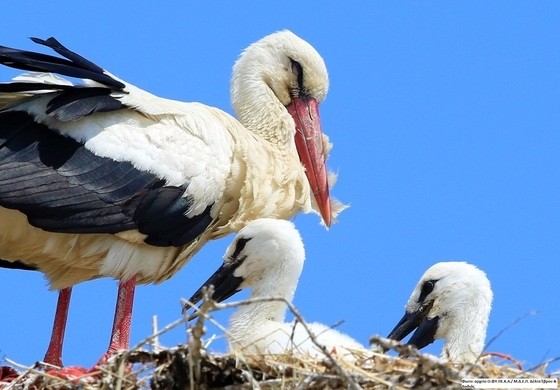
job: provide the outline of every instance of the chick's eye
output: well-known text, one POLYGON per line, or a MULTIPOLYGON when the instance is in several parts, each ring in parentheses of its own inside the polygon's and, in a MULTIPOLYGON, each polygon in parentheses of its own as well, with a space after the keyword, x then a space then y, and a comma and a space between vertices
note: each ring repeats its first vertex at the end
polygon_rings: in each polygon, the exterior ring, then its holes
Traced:
POLYGON ((236 245, 232 255, 231 254, 231 259, 233 260, 237 259, 237 258, 245 247, 247 243, 247 242, 251 240, 251 238, 241 238, 236 242, 235 246, 236 245))
POLYGON ((429 294, 433 291, 434 287, 436 281, 432 280, 428 280, 427 282, 426 280, 422 286, 421 291, 418 301, 419 302, 423 302, 429 294))
POLYGON ((434 285, 435 284, 431 281, 426 281, 428 282, 425 282, 422 288, 422 293, 427 295, 428 294, 433 291, 434 285))

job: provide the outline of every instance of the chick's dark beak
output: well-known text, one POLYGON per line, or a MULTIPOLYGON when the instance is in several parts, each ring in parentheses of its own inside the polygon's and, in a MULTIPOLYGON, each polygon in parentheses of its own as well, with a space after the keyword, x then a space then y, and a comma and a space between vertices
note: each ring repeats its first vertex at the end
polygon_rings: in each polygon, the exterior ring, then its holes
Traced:
POLYGON ((410 312, 405 312, 404 315, 387 337, 388 338, 400 341, 416 329, 415 332, 407 344, 416 346, 419 349, 428 345, 434 341, 434 337, 437 330, 439 317, 428 318, 428 315, 433 305, 433 301, 429 301, 423 303, 417 310, 410 312))
MULTIPOLYGON (((243 282, 243 278, 234 275, 235 271, 239 265, 238 261, 237 262, 223 263, 221 267, 191 296, 188 301, 193 305, 194 305, 204 299, 204 291, 212 286, 213 289, 210 298, 218 303, 227 299, 242 289, 240 287, 243 282)), ((187 304, 183 306, 183 313, 185 313, 191 306, 187 304)), ((195 313, 189 317, 189 320, 196 318, 197 314, 195 313)))

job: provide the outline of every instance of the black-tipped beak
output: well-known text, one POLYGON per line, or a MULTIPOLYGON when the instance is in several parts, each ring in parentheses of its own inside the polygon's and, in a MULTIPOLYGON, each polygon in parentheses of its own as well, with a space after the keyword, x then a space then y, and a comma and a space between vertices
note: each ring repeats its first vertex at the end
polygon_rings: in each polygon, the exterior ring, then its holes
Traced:
POLYGON ((409 340, 408 344, 413 345, 417 348, 420 349, 434 342, 435 340, 435 334, 438 328, 439 317, 437 316, 430 319, 426 317, 422 320, 415 332, 409 340))
MULTIPOLYGON (((210 297, 213 300, 219 303, 227 299, 242 289, 240 287, 244 279, 234 275, 235 271, 241 263, 234 260, 234 262, 224 263, 222 265, 192 296, 189 300, 193 305, 198 303, 204 298, 203 291, 213 285, 213 291, 210 297)), ((188 318, 191 320, 197 317, 196 312, 188 318)), ((185 305, 183 308, 183 312, 189 309, 190 305, 185 305)))
POLYGON ((416 311, 410 312, 405 312, 404 315, 387 337, 388 338, 400 341, 413 331, 417 329, 407 344, 412 345, 420 349, 430 344, 434 341, 434 337, 437 330, 438 322, 439 318, 437 316, 430 319, 428 318, 428 314, 433 305, 433 301, 425 302, 416 311))

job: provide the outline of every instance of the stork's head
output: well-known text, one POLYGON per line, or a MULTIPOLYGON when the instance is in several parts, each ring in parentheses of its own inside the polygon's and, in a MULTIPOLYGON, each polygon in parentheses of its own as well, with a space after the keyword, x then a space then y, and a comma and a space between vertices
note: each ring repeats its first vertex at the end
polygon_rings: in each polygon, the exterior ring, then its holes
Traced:
POLYGON ((249 74, 256 75, 265 81, 267 86, 278 100, 286 107, 290 105, 294 97, 314 98, 319 103, 325 99, 329 86, 328 73, 323 59, 311 45, 288 30, 285 30, 268 35, 246 48, 234 66, 233 73, 232 88, 234 109, 239 103, 235 96, 242 89, 244 80, 236 79, 236 77, 250 77, 249 74))
POLYGON ((324 147, 329 142, 323 136, 318 106, 325 98, 329 85, 328 75, 324 61, 315 49, 308 43, 289 31, 285 30, 267 36, 251 45, 243 52, 234 66, 231 88, 232 104, 241 123, 249 130, 272 143, 279 149, 291 151, 295 147, 303 165, 318 207, 326 225, 329 226, 332 218, 326 164, 327 152, 324 147))
POLYGON ((491 305, 493 295, 489 281, 484 272, 472 265, 465 262, 440 262, 429 268, 421 278, 411 295, 405 307, 405 314, 395 327, 390 333, 388 337, 399 341, 416 329, 408 344, 412 344, 418 348, 423 348, 437 339, 445 339, 445 344, 442 356, 457 361, 471 361, 476 359, 482 352, 491 305))
POLYGON ((305 253, 303 243, 299 233, 291 222, 284 220, 262 218, 251 222, 240 231, 225 253, 223 264, 193 295, 189 300, 193 304, 198 302, 203 298, 202 294, 204 287, 215 287, 211 299, 221 302, 245 288, 252 288, 252 296, 269 296, 282 297, 288 300, 292 299, 305 258, 305 253))

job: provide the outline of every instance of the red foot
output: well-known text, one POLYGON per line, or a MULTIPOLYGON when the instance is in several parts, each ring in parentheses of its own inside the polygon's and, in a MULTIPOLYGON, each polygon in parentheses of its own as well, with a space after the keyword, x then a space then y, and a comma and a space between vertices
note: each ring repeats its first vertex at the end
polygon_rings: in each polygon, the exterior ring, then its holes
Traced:
POLYGON ((0 366, 0 382, 11 382, 19 376, 19 373, 14 369, 10 367, 6 366, 0 366))
POLYGON ((86 379, 89 382, 95 380, 95 377, 100 375, 102 366, 108 365, 108 361, 113 354, 109 353, 104 353, 101 357, 97 363, 93 367, 89 369, 83 367, 75 366, 71 366, 47 370, 46 374, 60 378, 70 381, 77 381, 86 379))
POLYGON ((109 353, 104 353, 95 365, 94 367, 101 367, 108 364, 109 358, 113 355, 109 353))
MULTIPOLYGON (((103 354, 99 360, 95 365, 93 369, 100 369, 104 366, 108 365, 109 363, 109 359, 115 355, 117 353, 112 353, 106 352, 108 353, 103 354)), ((125 371, 130 371, 132 366, 132 364, 126 364, 125 367, 125 371)))
POLYGON ((96 375, 100 373, 95 367, 91 369, 87 369, 82 367, 74 366, 69 366, 58 369, 54 369, 46 371, 46 374, 67 380, 72 381, 76 381, 85 379, 89 382, 94 380, 96 375))

